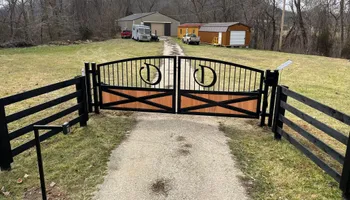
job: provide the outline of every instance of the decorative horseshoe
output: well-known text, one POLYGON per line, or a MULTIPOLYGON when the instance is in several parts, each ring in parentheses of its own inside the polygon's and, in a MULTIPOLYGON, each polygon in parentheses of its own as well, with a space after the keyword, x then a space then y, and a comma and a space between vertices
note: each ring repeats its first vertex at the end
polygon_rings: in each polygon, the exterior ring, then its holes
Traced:
POLYGON ((211 68, 207 66, 201 65, 199 65, 201 68, 202 75, 201 80, 202 81, 198 81, 196 75, 196 74, 200 69, 196 69, 193 74, 195 82, 201 86, 204 87, 211 87, 215 85, 217 81, 217 75, 215 71, 211 68), (205 85, 204 82, 204 68, 206 68, 210 70, 213 74, 213 78, 212 82, 208 85, 205 85))
POLYGON ((162 77, 161 72, 157 66, 147 63, 143 63, 147 66, 146 67, 142 66, 140 69, 139 74, 142 80, 146 83, 150 85, 156 85, 160 83, 162 77), (154 67, 157 70, 158 76, 157 80, 153 83, 151 82, 150 77, 151 79, 150 70, 150 66, 154 67), (146 68, 147 70, 147 79, 145 80, 142 75, 142 70, 146 68))

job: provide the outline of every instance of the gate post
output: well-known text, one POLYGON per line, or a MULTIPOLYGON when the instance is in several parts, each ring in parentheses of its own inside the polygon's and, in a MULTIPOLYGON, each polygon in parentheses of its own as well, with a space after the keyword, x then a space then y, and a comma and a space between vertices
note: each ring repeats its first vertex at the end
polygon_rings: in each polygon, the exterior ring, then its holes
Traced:
POLYGON ((271 79, 270 86, 272 86, 270 102, 269 112, 268 125, 270 128, 272 125, 273 117, 273 113, 275 104, 276 92, 276 88, 278 84, 279 76, 279 72, 280 71, 276 70, 272 73, 271 74, 271 79))
POLYGON ((7 170, 11 170, 11 164, 13 161, 12 153, 11 148, 10 140, 8 132, 7 122, 6 121, 5 106, 2 100, 0 98, 0 156, 1 154, 0 161, 0 167, 1 171, 7 170))
POLYGON ((80 107, 78 111, 80 118, 80 126, 82 127, 87 125, 88 117, 89 119, 88 113, 88 109, 86 91, 86 82, 85 77, 80 76, 78 77, 79 81, 76 85, 76 90, 79 91, 80 89, 81 93, 82 94, 77 97, 77 103, 82 105, 81 108, 80 107))
POLYGON ((285 109, 281 107, 281 102, 287 102, 287 95, 283 94, 282 89, 282 87, 289 88, 285 86, 278 86, 277 88, 276 103, 274 111, 274 115, 273 122, 272 131, 276 140, 280 140, 282 136, 277 132, 277 129, 280 128, 282 129, 283 127, 283 122, 279 120, 279 116, 281 115, 284 116, 285 114, 285 109))
POLYGON ((91 87, 91 83, 90 76, 91 72, 90 67, 90 63, 85 63, 85 73, 86 81, 87 95, 88 107, 89 113, 92 112, 92 104, 91 87))
POLYGON ((98 114, 100 113, 99 108, 98 92, 97 87, 98 87, 97 80, 97 75, 98 77, 96 63, 92 63, 91 65, 92 69, 92 75, 93 91, 93 99, 94 111, 97 115, 98 114))
POLYGON ((264 126, 267 113, 268 101, 268 95, 269 87, 272 86, 272 90, 269 113, 268 114, 268 125, 271 126, 272 124, 272 119, 273 113, 272 113, 274 106, 275 101, 274 96, 275 96, 276 88, 278 84, 278 78, 279 74, 278 70, 276 70, 273 72, 272 72, 269 70, 267 70, 265 74, 265 78, 264 82, 265 84, 263 94, 263 101, 261 117, 261 121, 260 126, 264 126))

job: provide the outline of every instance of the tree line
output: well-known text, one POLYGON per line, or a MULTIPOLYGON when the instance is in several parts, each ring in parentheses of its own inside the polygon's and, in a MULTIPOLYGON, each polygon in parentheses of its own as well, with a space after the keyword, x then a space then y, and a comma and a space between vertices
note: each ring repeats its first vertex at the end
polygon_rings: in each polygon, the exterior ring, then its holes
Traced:
POLYGON ((33 44, 43 44, 52 41, 97 39, 106 39, 115 37, 120 31, 115 22, 119 18, 135 13, 158 11, 183 23, 194 22, 204 23, 209 22, 240 22, 252 26, 252 48, 268 50, 279 50, 279 36, 282 34, 282 51, 298 53, 350 58, 350 0, 286 0, 285 24, 281 33, 280 29, 282 10, 282 0, 190 0, 186 1, 170 0, 0 0, 0 43, 22 41, 33 44))

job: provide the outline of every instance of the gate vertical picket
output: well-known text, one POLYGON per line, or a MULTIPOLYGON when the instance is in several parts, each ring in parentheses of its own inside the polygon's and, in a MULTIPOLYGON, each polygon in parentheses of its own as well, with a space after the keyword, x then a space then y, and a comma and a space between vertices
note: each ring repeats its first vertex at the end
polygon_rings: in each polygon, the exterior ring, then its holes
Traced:
POLYGON ((11 148, 10 140, 8 132, 7 122, 6 121, 5 106, 2 100, 0 98, 0 156, 1 154, 0 161, 0 166, 1 170, 10 170, 11 168, 11 164, 13 161, 12 153, 11 148))

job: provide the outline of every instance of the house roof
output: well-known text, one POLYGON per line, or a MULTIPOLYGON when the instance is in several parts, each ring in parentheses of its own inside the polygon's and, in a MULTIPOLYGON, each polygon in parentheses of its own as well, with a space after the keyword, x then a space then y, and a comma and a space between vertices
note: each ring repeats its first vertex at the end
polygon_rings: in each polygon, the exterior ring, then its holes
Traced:
POLYGON ((145 17, 152 14, 157 13, 155 12, 151 12, 147 13, 139 13, 133 14, 119 19, 116 21, 130 21, 145 17))
POLYGON ((204 24, 200 23, 184 23, 186 24, 182 24, 179 26, 178 27, 186 28, 187 27, 200 27, 204 24))
POLYGON ((199 31, 208 32, 226 32, 230 26, 236 25, 238 24, 242 24, 238 22, 225 22, 223 23, 210 23, 202 25, 199 31))

